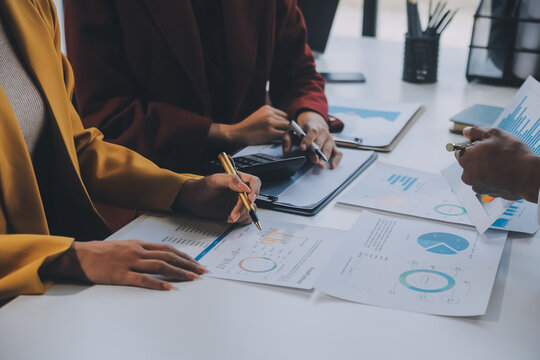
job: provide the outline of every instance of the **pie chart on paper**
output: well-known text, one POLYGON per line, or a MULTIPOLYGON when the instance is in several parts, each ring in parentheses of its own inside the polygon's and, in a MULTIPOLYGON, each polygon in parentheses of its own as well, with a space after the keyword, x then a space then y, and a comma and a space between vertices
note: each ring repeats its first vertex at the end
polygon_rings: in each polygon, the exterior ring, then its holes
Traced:
POLYGON ((469 247, 469 242, 464 238, 454 234, 449 233, 437 232, 432 232, 420 236, 417 241, 419 245, 429 252, 437 254, 446 255, 452 255, 457 254, 462 251, 469 247))

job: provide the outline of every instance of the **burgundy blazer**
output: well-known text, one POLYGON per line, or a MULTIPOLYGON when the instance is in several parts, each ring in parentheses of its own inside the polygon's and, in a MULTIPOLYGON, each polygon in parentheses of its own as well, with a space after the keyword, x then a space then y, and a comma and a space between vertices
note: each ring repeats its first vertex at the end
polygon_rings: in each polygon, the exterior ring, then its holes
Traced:
MULTIPOLYGON (((66 0, 65 7, 66 38, 69 58, 74 69, 76 80, 76 101, 85 126, 97 126, 109 141, 126 146, 139 152, 161 166, 178 171, 197 171, 207 148, 206 141, 210 125, 214 120, 210 118, 211 108, 202 50, 196 21, 189 0, 66 0)), ((324 80, 316 71, 312 53, 307 44, 305 23, 295 0, 222 0, 228 58, 230 113, 223 116, 230 124, 241 121, 266 103, 266 81, 270 82, 270 98, 272 105, 286 111, 292 119, 303 109, 313 110, 327 118, 328 105, 324 93, 324 80)))

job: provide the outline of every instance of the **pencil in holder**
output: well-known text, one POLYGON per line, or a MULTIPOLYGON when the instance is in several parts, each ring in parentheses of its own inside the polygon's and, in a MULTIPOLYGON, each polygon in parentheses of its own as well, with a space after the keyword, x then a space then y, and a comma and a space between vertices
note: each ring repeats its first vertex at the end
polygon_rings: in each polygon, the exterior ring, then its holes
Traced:
POLYGON ((404 55, 403 78, 404 81, 414 83, 435 83, 437 80, 438 60, 439 52, 439 42, 440 36, 438 35, 433 36, 413 37, 406 33, 405 38, 405 50, 404 55))

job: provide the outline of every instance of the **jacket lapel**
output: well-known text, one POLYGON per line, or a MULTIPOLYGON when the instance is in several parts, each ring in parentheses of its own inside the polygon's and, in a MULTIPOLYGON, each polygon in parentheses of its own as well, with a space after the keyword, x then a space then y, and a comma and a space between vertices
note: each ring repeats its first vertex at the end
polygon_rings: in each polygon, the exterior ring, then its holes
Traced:
POLYGON ((194 87, 205 105, 206 108, 210 108, 210 104, 209 93, 201 43, 196 21, 192 9, 190 0, 163 1, 149 0, 143 0, 161 32, 165 38, 169 46, 184 68, 194 87))
POLYGON ((250 84, 256 61, 258 45, 260 23, 264 21, 262 1, 248 0, 222 0, 222 4, 228 55, 228 64, 233 75, 230 79, 235 106, 233 114, 237 114, 243 102, 250 84))

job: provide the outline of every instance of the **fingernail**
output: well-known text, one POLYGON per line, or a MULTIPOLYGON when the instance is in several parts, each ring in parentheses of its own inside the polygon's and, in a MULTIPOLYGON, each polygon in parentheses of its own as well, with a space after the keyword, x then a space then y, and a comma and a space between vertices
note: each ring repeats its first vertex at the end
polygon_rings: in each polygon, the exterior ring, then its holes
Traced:
POLYGON ((301 150, 304 151, 306 150, 307 146, 305 144, 301 144, 300 147, 301 150))
POLYGON ((168 283, 163 283, 163 288, 166 290, 172 290, 174 288, 172 284, 168 283))
POLYGON ((243 183, 242 183, 244 190, 244 191, 249 192, 251 192, 251 190, 249 186, 247 184, 243 183))
POLYGON ((198 275, 194 273, 188 272, 186 276, 189 278, 187 279, 194 280, 199 278, 199 276, 198 275))
POLYGON ((197 271, 202 274, 207 273, 208 271, 208 270, 201 266, 199 266, 198 268, 197 266, 197 271))

